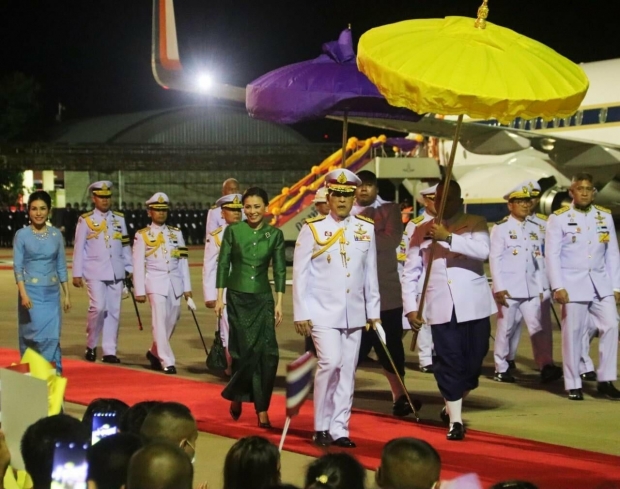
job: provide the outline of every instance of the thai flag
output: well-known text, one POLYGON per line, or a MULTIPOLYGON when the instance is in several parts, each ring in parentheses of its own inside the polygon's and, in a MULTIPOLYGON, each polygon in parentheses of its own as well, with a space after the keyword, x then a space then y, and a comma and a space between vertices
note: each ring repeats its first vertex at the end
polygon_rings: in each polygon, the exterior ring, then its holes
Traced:
POLYGON ((298 414, 301 407, 308 396, 314 375, 314 371, 317 364, 317 359, 311 352, 307 352, 287 366, 286 387, 286 416, 292 417, 298 414))

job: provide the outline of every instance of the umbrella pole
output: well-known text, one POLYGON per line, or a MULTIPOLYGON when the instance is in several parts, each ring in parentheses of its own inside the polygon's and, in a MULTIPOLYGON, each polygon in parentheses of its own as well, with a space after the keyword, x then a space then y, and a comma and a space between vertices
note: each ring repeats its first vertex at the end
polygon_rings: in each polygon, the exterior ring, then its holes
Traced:
MULTIPOLYGON (((442 197, 435 222, 440 223, 442 221, 448 194, 445 190, 451 179, 452 172, 463 120, 462 113, 458 118, 454 136, 454 140, 444 178, 442 197)), ((418 320, 422 319, 427 289, 430 277, 430 273, 433 265, 435 250, 437 246, 435 238, 433 238, 429 254, 428 266, 426 272, 418 309, 417 314, 418 320)), ((412 338, 410 348, 411 352, 415 350, 419 330, 414 330, 412 326, 412 338)))
POLYGON ((348 110, 345 109, 344 112, 343 122, 342 139, 342 158, 341 167, 345 169, 346 159, 346 152, 348 136, 348 110))

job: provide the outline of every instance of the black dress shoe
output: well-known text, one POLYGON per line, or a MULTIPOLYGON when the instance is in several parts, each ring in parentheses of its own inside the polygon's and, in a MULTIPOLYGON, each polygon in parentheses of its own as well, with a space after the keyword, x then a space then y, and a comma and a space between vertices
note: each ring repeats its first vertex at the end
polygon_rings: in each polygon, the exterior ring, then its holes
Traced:
POLYGON ((580 401, 584 399, 583 395, 582 390, 581 388, 577 389, 571 389, 569 390, 568 399, 571 400, 576 401, 580 401))
POLYGON ((164 375, 165 374, 169 375, 173 375, 177 374, 177 370, 176 370, 175 366, 170 366, 163 368, 164 375))
POLYGON ((96 347, 91 349, 92 348, 87 347, 85 351, 85 355, 84 356, 85 360, 89 361, 90 362, 94 362, 96 361, 96 357, 97 349, 96 347))
POLYGON ((264 422, 260 422, 262 421, 258 420, 258 427, 264 429, 272 429, 273 427, 270 422, 271 421, 264 422))
POLYGON ((507 361, 508 365, 508 370, 515 370, 516 368, 516 364, 514 360, 509 360, 507 361))
POLYGON ((420 371, 423 373, 427 373, 430 374, 434 373, 434 369, 432 364, 429 365, 420 367, 420 371))
POLYGON ((450 422, 449 414, 447 413, 447 409, 445 406, 441 409, 440 413, 440 417, 442 421, 446 424, 449 424, 450 422))
POLYGON ((230 404, 229 412, 233 420, 236 421, 239 419, 242 413, 242 405, 243 404, 239 403, 239 409, 234 411, 233 407, 234 401, 230 404))
POLYGON ((149 350, 148 350, 146 354, 147 359, 150 363, 151 369, 157 371, 161 371, 162 369, 161 363, 157 357, 149 350))
MULTIPOLYGON (((392 411, 395 416, 403 417, 413 413, 413 409, 408 400, 406 395, 402 395, 394 402, 392 411)), ((416 411, 420 410, 422 406, 421 400, 413 399, 414 407, 416 411)))
POLYGON ((449 430, 446 436, 448 440, 454 441, 463 440, 465 435, 465 429, 462 423, 455 422, 449 430))
POLYGON ((315 445, 319 446, 324 447, 328 446, 332 444, 332 440, 331 436, 328 431, 316 431, 313 436, 313 441, 315 445))
POLYGON ((515 383, 515 378, 507 371, 505 372, 495 372, 494 377, 493 377, 495 381, 506 383, 515 383))
POLYGON ((548 383, 560 379, 563 375, 563 371, 561 367, 552 364, 548 364, 543 367, 541 371, 541 383, 548 383))
POLYGON ((115 364, 121 363, 120 359, 115 355, 104 355, 102 358, 102 362, 106 363, 115 364))
POLYGON ((355 448, 356 444, 351 440, 347 437, 341 437, 336 440, 332 442, 332 446, 336 446, 346 448, 355 448))
POLYGON ((597 377, 596 372, 592 371, 588 371, 590 372, 587 372, 580 374, 580 376, 583 381, 596 381, 597 379, 597 377))
POLYGON ((604 396, 609 399, 614 400, 620 400, 620 391, 615 387, 611 381, 605 382, 597 382, 597 389, 598 393, 604 396))

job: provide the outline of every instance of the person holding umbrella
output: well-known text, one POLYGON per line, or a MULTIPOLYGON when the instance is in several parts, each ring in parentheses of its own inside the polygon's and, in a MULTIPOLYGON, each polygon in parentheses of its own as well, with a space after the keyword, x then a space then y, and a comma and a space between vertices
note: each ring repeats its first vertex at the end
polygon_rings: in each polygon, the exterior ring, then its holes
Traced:
POLYGON ((146 202, 148 214, 152 221, 150 225, 136 232, 133 249, 135 300, 140 303, 144 303, 148 294, 152 315, 153 344, 146 354, 153 370, 162 370, 166 374, 176 374, 175 357, 170 345, 170 340, 180 316, 180 299, 182 295, 192 310, 196 310, 192 295, 188 261, 188 251, 181 231, 177 228, 165 225, 170 204, 166 193, 157 192, 146 202))
POLYGON ((446 405, 442 413, 442 418, 449 417, 450 425, 447 440, 463 440, 465 433, 462 418, 462 402, 472 389, 477 388, 483 360, 489 349, 490 318, 497 310, 484 270, 484 263, 489 256, 490 240, 486 221, 483 217, 462 213, 461 188, 455 180, 446 184, 440 183, 437 188, 437 199, 441 201, 443 194, 447 193, 442 221, 429 220, 415 228, 407 254, 402 280, 404 311, 413 329, 419 330, 424 322, 418 315, 418 282, 429 267, 429 257, 434 247, 434 264, 429 279, 425 312, 426 322, 430 323, 435 352, 434 375, 446 405))

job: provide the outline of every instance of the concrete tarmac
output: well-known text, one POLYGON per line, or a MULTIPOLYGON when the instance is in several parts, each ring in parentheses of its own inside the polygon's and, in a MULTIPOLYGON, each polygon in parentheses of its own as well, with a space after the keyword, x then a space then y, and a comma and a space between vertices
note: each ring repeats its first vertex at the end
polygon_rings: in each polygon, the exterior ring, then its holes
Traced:
MULTIPOLYGON (((568 401, 562 381, 542 386, 533 361, 530 341, 524 325, 517 358, 517 384, 502 384, 493 380, 493 340, 485 362, 479 388, 468 397, 464 404, 464 419, 471 429, 513 436, 620 456, 617 425, 619 403, 601 398, 596 392, 596 383, 584 383, 585 400, 581 402, 568 401)), ((171 343, 177 359, 178 376, 225 385, 225 380, 208 372, 205 366, 205 355, 190 312, 184 309, 171 343)), ((126 299, 122 306, 118 354, 125 367, 143 370, 148 364, 144 356, 152 341, 150 330, 150 309, 148 304, 139 306, 145 331, 139 331, 131 299, 126 299)), ((17 349, 17 323, 16 319, 17 291, 12 270, 11 249, 0 249, 0 346, 17 349)), ((390 414, 392 402, 388 384, 378 363, 371 362, 363 365, 357 372, 354 407, 390 414)), ((439 412, 443 404, 433 376, 419 372, 417 353, 409 351, 410 333, 404 339, 407 361, 406 384, 411 393, 425 403, 420 413, 423 419, 439 420, 439 412)), ((220 487, 224 456, 235 440, 208 434, 200 434, 196 466, 196 483, 208 480, 210 489, 220 487)), ((64 316, 61 345, 64 357, 80 359, 84 352, 86 315, 88 300, 86 290, 71 288, 72 310, 64 316)), ((287 364, 303 352, 303 339, 295 333, 293 323, 291 289, 289 285, 284 298, 284 320, 277 332, 280 351, 279 377, 284 377, 287 364)), ((203 251, 197 247, 190 250, 190 268, 194 299, 199 308, 196 315, 209 347, 212 341, 216 323, 213 311, 204 307, 201 279, 203 251)), ((303 486, 303 469, 313 458, 283 451, 282 458, 283 481, 303 486)), ((559 328, 554 323, 554 355, 556 363, 561 364, 561 340, 559 328)), ((591 354, 596 366, 598 362, 597 339, 592 343, 591 354)), ((69 411, 79 416, 83 411, 83 407, 71 405, 69 411)), ((492 317, 492 331, 495 335, 495 317, 492 317)), ((283 386, 278 384, 276 392, 283 393, 283 386)))

